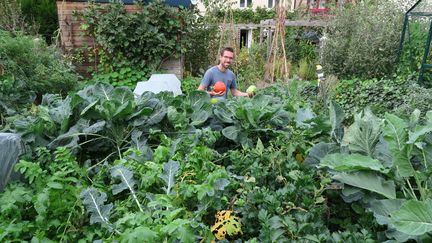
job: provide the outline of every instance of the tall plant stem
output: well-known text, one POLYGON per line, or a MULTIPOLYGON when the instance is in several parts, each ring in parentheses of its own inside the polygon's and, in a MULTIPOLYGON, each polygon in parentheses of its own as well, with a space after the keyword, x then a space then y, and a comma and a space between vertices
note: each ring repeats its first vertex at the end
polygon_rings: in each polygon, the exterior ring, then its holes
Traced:
POLYGON ((416 195, 415 194, 415 193, 409 181, 409 179, 406 179, 406 181, 410 189, 410 193, 412 197, 416 200, 418 200, 416 195))

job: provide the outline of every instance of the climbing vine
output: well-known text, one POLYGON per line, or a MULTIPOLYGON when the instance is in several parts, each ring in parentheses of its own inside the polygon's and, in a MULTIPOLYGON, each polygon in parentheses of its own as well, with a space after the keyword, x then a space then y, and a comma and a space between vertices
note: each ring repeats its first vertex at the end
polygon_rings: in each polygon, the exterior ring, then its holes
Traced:
POLYGON ((76 15, 84 20, 81 29, 96 40, 97 45, 96 50, 101 56, 101 63, 108 66, 112 63, 125 63, 142 68, 157 68, 163 61, 171 56, 177 56, 185 52, 189 43, 188 35, 191 31, 191 26, 194 19, 193 12, 188 9, 182 8, 173 8, 166 5, 159 1, 154 1, 147 5, 140 4, 137 12, 127 12, 123 3, 115 2, 107 5, 93 4, 88 8, 76 15))

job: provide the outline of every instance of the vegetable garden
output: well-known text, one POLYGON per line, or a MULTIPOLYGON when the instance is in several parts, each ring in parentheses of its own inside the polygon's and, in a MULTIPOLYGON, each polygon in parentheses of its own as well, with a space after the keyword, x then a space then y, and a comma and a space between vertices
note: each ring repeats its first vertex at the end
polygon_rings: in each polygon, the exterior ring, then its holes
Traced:
MULTIPOLYGON (((397 66, 391 49, 398 43, 394 22, 386 22, 381 31, 390 31, 388 42, 381 45, 383 32, 368 37, 369 49, 382 48, 381 65, 373 65, 373 54, 362 45, 354 56, 353 46, 361 28, 373 26, 375 19, 359 18, 355 26, 345 24, 347 19, 360 15, 364 17, 371 11, 395 19, 401 11, 386 1, 388 9, 372 3, 344 8, 333 17, 335 29, 328 28, 327 48, 339 44, 341 48, 331 52, 324 47, 321 60, 309 42, 292 42, 293 28, 286 33, 287 56, 292 66, 289 80, 282 79, 257 90, 255 97, 232 97, 228 100, 213 102, 205 92, 196 90, 199 83, 199 66, 187 71, 192 75, 182 80, 183 95, 175 96, 168 92, 155 93, 147 92, 136 98, 131 89, 135 84, 131 77, 138 73, 141 78, 158 71, 146 64, 152 61, 137 58, 152 53, 143 47, 139 49, 139 55, 125 51, 111 39, 100 42, 101 54, 100 65, 89 80, 81 80, 70 64, 71 58, 61 54, 56 47, 32 36, 26 27, 10 30, 1 25, 0 40, 0 131, 19 134, 27 149, 14 168, 21 174, 21 180, 11 181, 0 194, 0 242, 361 242, 429 242, 432 238, 432 169, 432 114, 430 89, 415 83, 416 70, 406 70, 403 59, 397 66), (320 83, 299 76, 300 71, 320 59, 327 76, 326 82, 320 83), (342 36, 351 32, 351 42, 342 36), (112 54, 118 54, 112 59, 106 59, 112 54), (360 70, 352 69, 355 64, 360 70)), ((213 21, 220 13, 193 20, 195 12, 180 12, 180 16, 190 22, 183 33, 191 38, 178 46, 167 45, 175 38, 164 32, 167 44, 156 47, 157 59, 164 59, 164 53, 179 52, 190 58, 186 63, 198 63, 204 57, 197 54, 215 43, 194 43, 217 35, 212 28, 202 28, 203 24, 213 21), (192 36, 202 34, 201 40, 192 36)), ((238 54, 235 69, 241 88, 254 83, 247 74, 264 74, 265 48, 258 45, 238 54)), ((157 1, 160 16, 173 13, 157 1)), ((110 16, 121 16, 116 5, 113 13, 103 16, 108 23, 110 16)), ((107 34, 102 25, 94 34, 99 38, 107 34)), ((97 15, 85 31, 94 30, 97 15)), ((137 20, 129 14, 124 22, 137 20)), ((143 10, 142 15, 156 13, 143 10)), ((148 20, 159 22, 152 15, 148 20)), ((206 1, 210 9, 213 1, 206 1)), ((176 26, 176 21, 165 24, 176 26)))

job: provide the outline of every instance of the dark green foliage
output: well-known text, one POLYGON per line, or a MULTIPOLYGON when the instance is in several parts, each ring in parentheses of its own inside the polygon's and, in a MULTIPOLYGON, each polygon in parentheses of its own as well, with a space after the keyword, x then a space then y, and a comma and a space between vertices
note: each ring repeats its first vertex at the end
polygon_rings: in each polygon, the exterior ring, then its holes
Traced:
POLYGON ((187 77, 188 78, 184 78, 181 82, 181 87, 183 94, 188 95, 192 92, 196 90, 199 85, 201 81, 199 78, 187 77))
POLYGON ((361 80, 357 79, 345 80, 340 81, 333 95, 333 99, 342 107, 347 117, 347 121, 351 121, 353 115, 359 112, 368 106, 378 115, 383 115, 385 112, 394 110, 403 104, 406 97, 412 93, 408 91, 408 85, 412 82, 401 77, 394 79, 377 79, 361 80))
POLYGON ((287 27, 285 35, 285 45, 287 57, 293 64, 298 64, 303 58, 311 62, 315 62, 318 57, 317 46, 303 36, 306 31, 317 33, 317 38, 320 33, 320 29, 310 29, 294 27, 287 27))
POLYGON ((80 28, 94 38, 103 51, 100 64, 109 66, 113 63, 120 63, 126 61, 136 68, 146 68, 157 69, 164 59, 171 57, 176 57, 185 52, 185 48, 190 44, 188 36, 191 30, 191 24, 193 20, 193 16, 192 12, 186 9, 175 9, 167 6, 159 1, 155 1, 147 5, 142 5, 142 10, 132 13, 127 13, 122 3, 117 2, 109 4, 104 7, 100 5, 92 5, 79 14, 85 21, 80 28))
POLYGON ((141 81, 148 80, 150 74, 150 70, 147 70, 147 72, 138 70, 128 67, 119 67, 119 71, 94 73, 92 78, 89 82, 105 82, 110 84, 115 87, 124 86, 134 89, 136 86, 137 82, 141 81))
MULTIPOLYGON (((422 216, 423 213, 429 214, 432 210, 425 205, 430 205, 430 162, 431 138, 430 133, 432 129, 431 123, 432 119, 430 111, 423 115, 417 109, 407 118, 402 118, 390 113, 386 113, 383 119, 376 117, 368 108, 355 115, 355 122, 347 128, 341 142, 326 143, 333 146, 339 147, 339 151, 332 149, 323 154, 323 144, 319 144, 313 147, 310 154, 322 156, 315 156, 321 163, 313 165, 319 168, 325 168, 330 174, 332 179, 343 184, 341 196, 345 202, 350 203, 352 209, 362 215, 366 212, 372 212, 377 224, 388 227, 374 229, 381 235, 380 242, 386 238, 404 242, 410 239, 417 241, 421 239, 430 240, 430 229, 419 229, 420 225, 430 220, 422 216)), ((363 225, 369 221, 365 216, 358 222, 363 225)))
POLYGON ((258 24, 263 20, 272 19, 276 16, 276 12, 274 8, 273 9, 269 9, 260 7, 255 8, 257 9, 248 8, 242 9, 235 9, 223 11, 218 11, 214 13, 217 18, 218 18, 221 23, 224 19, 224 15, 226 18, 226 22, 228 23, 231 21, 229 16, 232 14, 233 19, 234 23, 253 23, 258 24), (231 12, 228 11, 233 11, 230 13, 231 12))
POLYGON ((73 88, 77 80, 77 76, 55 48, 47 46, 43 40, 29 36, 21 35, 14 36, 7 32, 0 32, 0 72, 1 92, 0 101, 11 106, 7 108, 12 108, 18 105, 29 102, 29 97, 40 96, 46 93, 59 93, 64 94, 73 88))
POLYGON ((26 19, 33 22, 37 25, 38 29, 38 33, 43 36, 45 40, 48 44, 52 43, 55 31, 59 28, 58 24, 58 20, 57 9, 55 0, 17 0, 21 5, 22 12, 26 19))
POLYGON ((254 44, 249 48, 245 48, 241 49, 240 53, 235 57, 235 63, 232 67, 232 71, 236 74, 237 79, 237 83, 240 87, 241 90, 246 90, 249 85, 256 84, 262 80, 265 74, 266 65, 267 57, 267 47, 266 42, 262 44, 254 44))
MULTIPOLYGON (((416 21, 412 20, 409 24, 407 31, 405 38, 404 36, 403 48, 400 52, 398 70, 402 74, 410 74, 414 72, 418 72, 420 70, 425 50, 425 46, 427 41, 427 36, 428 32, 429 24, 420 21, 416 21)), ((432 61, 430 58, 426 61, 429 63, 432 61)))
POLYGON ((432 89, 423 87, 415 83, 411 83, 407 88, 407 92, 403 99, 403 103, 395 109, 395 113, 401 116, 408 116, 416 109, 420 110, 421 114, 426 114, 426 112, 432 110, 432 89))
POLYGON ((193 76, 201 76, 205 73, 206 69, 215 64, 216 56, 210 55, 211 51, 212 46, 215 46, 219 44, 218 34, 218 30, 216 26, 210 26, 206 25, 203 19, 199 18, 197 22, 193 27, 193 31, 191 31, 190 36, 191 45, 190 46, 185 54, 185 70, 193 76))
MULTIPOLYGON (((19 239, 23 240, 48 239, 56 241, 131 240, 135 237, 148 241, 169 241, 194 242, 198 240, 209 241, 215 239, 209 228, 215 223, 215 214, 222 210, 233 210, 241 220, 242 233, 235 238, 247 241, 303 242, 308 241, 370 242, 377 239, 377 225, 373 223, 372 215, 359 205, 351 206, 343 204, 342 199, 327 191, 333 186, 328 173, 308 167, 320 163, 320 156, 342 151, 335 148, 343 135, 341 109, 332 104, 329 111, 312 109, 311 104, 302 97, 309 86, 302 81, 292 80, 289 85, 275 85, 259 91, 253 98, 237 97, 211 104, 207 93, 191 90, 187 96, 173 96, 167 93, 145 93, 136 100, 127 87, 115 87, 103 83, 87 86, 63 99, 59 96, 47 95, 34 114, 16 119, 13 127, 33 149, 34 162, 21 161, 16 168, 26 177, 26 184, 11 184, 0 197, 0 239, 4 241, 19 239), (316 161, 304 160, 310 150, 316 161), (45 145, 54 152, 54 156, 46 149, 34 149, 45 145), (321 143, 319 152, 311 146, 321 143), (12 211, 19 211, 18 216, 12 217, 12 211), (65 145, 72 151, 60 147, 65 145), (60 197, 59 192, 68 194, 60 197)), ((349 132, 353 142, 348 146, 371 147, 377 145, 375 133, 367 133, 375 138, 371 143, 355 143, 356 133, 380 126, 373 123, 364 122, 367 126, 349 132)))
POLYGON ((83 225, 86 216, 81 213, 82 205, 79 199, 79 194, 82 188, 83 178, 85 173, 68 151, 63 148, 58 148, 52 158, 50 152, 43 148, 38 150, 39 155, 34 162, 30 162, 22 160, 16 165, 16 169, 23 174, 28 182, 26 186, 20 183, 10 186, 0 197, 0 229, 0 240, 5 241, 11 240, 52 239, 71 241, 75 241, 86 237, 79 231, 83 225))

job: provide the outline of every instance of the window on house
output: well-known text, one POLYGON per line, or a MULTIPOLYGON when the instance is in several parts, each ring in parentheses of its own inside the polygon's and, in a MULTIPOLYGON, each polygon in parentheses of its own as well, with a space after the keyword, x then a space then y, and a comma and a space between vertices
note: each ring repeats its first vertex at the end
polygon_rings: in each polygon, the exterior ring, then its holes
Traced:
POLYGON ((248 8, 249 7, 252 5, 252 0, 240 0, 240 6, 241 8, 246 7, 246 3, 248 8))
POLYGON ((240 32, 240 48, 250 48, 252 43, 252 29, 241 29, 240 32))
POLYGON ((319 7, 317 8, 321 9, 324 9, 325 7, 326 0, 325 2, 325 0, 321 0, 320 2, 319 0, 319 7))
POLYGON ((268 8, 272 8, 273 6, 273 0, 268 0, 268 8))

